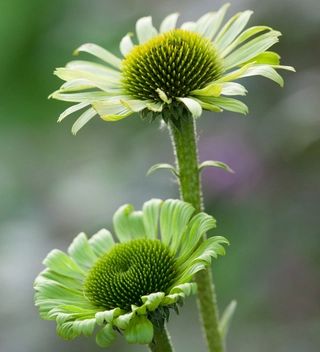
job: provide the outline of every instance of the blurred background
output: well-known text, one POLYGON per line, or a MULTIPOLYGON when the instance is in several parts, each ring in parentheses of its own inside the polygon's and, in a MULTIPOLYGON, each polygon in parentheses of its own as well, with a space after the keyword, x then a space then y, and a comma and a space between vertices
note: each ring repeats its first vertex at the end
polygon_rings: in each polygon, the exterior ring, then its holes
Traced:
MULTIPOLYGON (((178 197, 177 184, 165 170, 146 178, 146 170, 157 162, 174 162, 167 131, 156 124, 145 123, 137 116, 115 123, 106 123, 96 118, 74 137, 69 130, 75 118, 69 117, 61 126, 55 122, 59 114, 68 104, 47 100, 47 96, 62 83, 52 74, 53 70, 71 60, 71 52, 84 42, 95 42, 118 54, 118 44, 123 35, 133 30, 136 19, 152 13, 156 26, 169 12, 181 12, 181 21, 194 20, 204 13, 218 8, 223 2, 204 0, 199 1, 95 0, 44 1, 38 0, 0 0, 0 78, 1 82, 0 111, 0 351, 5 352, 101 351, 91 339, 79 338, 72 342, 62 341, 55 333, 55 323, 41 321, 33 304, 33 280, 42 268, 41 261, 52 248, 65 249, 76 234, 82 230, 91 235, 102 227, 111 228, 112 213, 123 203, 131 202, 139 209, 144 201, 152 197, 178 197)), ((286 83, 284 90, 264 78, 252 78, 246 83, 250 94, 243 99, 251 108, 247 118, 230 113, 206 113, 198 122, 200 160, 214 159, 229 163, 236 173, 232 175, 210 168, 203 172, 203 179, 206 210, 219 219, 216 234, 226 235, 232 241, 227 256, 212 263, 221 309, 233 299, 237 299, 238 307, 228 342, 229 352, 317 352, 320 347, 320 120, 320 1, 272 0, 265 2, 254 0, 234 0, 228 16, 248 8, 256 11, 249 25, 267 24, 283 32, 281 42, 274 48, 281 54, 284 64, 296 66, 297 74, 283 72, 286 83)), ((189 297, 180 317, 172 316, 169 326, 177 351, 205 351, 198 322, 195 299, 189 297)), ((110 351, 145 351, 144 347, 127 346, 119 339, 110 351)))

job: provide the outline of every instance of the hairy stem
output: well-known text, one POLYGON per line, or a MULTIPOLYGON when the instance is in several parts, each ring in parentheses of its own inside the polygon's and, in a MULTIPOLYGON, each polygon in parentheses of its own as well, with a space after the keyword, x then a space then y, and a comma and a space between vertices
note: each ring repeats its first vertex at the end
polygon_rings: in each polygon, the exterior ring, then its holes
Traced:
MULTIPOLYGON (((179 129, 171 123, 169 126, 175 157, 177 170, 179 174, 180 195, 183 200, 193 205, 197 212, 203 211, 203 207, 201 183, 198 167, 198 153, 196 129, 194 119, 190 116, 186 116, 181 124, 179 129)), ((219 316, 215 289, 212 278, 211 269, 201 271, 195 275, 195 280, 198 286, 198 307, 200 311, 200 316, 207 343, 208 351, 213 352, 224 352, 224 346, 223 341, 219 329, 219 316)))
POLYGON ((173 346, 172 346, 170 337, 168 333, 167 329, 164 323, 159 326, 156 324, 154 324, 154 336, 153 340, 154 341, 149 344, 150 351, 155 352, 174 352, 173 346))

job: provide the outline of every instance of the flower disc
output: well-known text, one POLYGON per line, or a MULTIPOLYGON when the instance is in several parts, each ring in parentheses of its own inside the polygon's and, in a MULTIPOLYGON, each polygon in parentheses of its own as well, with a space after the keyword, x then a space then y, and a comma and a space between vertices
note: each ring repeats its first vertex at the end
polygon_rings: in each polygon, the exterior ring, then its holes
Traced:
POLYGON ((111 251, 102 256, 90 271, 84 285, 84 291, 87 298, 95 304, 108 309, 119 307, 125 310, 130 310, 132 304, 141 305, 141 297, 154 292, 166 292, 171 285, 176 276, 175 261, 168 248, 158 240, 142 239, 116 244, 111 251))
POLYGON ((122 71, 123 77, 122 82, 125 88, 130 95, 138 99, 149 99, 161 101, 158 93, 159 89, 169 98, 182 97, 186 97, 193 90, 202 88, 219 77, 222 71, 222 67, 216 51, 212 43, 207 39, 196 33, 180 29, 176 29, 155 37, 143 44, 135 47, 126 57, 123 62, 122 71))

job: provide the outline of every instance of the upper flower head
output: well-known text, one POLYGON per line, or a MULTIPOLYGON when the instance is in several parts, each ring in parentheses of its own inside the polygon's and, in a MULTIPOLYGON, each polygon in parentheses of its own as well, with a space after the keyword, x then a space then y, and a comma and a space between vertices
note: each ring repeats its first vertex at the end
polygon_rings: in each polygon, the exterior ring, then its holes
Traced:
POLYGON ((161 115, 166 121, 180 109, 186 109, 195 117, 201 116, 202 109, 218 112, 228 110, 245 114, 248 110, 246 105, 240 101, 229 96, 243 95, 247 93, 245 87, 235 81, 244 77, 259 75, 269 78, 282 86, 284 81, 275 69, 294 70, 291 66, 280 66, 280 57, 277 53, 267 50, 277 42, 281 33, 266 26, 256 26, 243 30, 252 15, 252 11, 239 12, 223 25, 222 23, 229 4, 223 6, 216 12, 207 13, 196 22, 187 22, 176 28, 178 14, 171 14, 162 21, 159 32, 153 25, 151 17, 143 17, 136 22, 137 45, 132 41, 131 34, 127 34, 120 42, 121 59, 95 44, 83 44, 75 53, 86 52, 93 55, 104 62, 104 64, 94 63, 87 61, 71 61, 63 68, 58 68, 54 73, 66 82, 50 96, 57 99, 77 103, 63 112, 59 117, 59 121, 72 113, 82 109, 86 109, 73 126, 72 132, 75 133, 97 114, 104 120, 115 121, 128 116, 135 112, 141 112, 143 117, 149 114, 153 117, 161 115))
POLYGON ((79 234, 69 247, 68 254, 58 250, 51 251, 44 260, 46 268, 35 280, 35 301, 43 319, 56 320, 58 334, 67 339, 71 339, 82 334, 89 336, 93 334, 96 326, 100 327, 95 339, 100 346, 109 346, 116 337, 116 331, 122 332, 129 343, 149 344, 153 340, 153 325, 168 319, 171 308, 177 309, 177 304, 181 305, 185 297, 195 292, 196 287, 192 280, 193 275, 210 264, 211 258, 225 253, 222 245, 228 242, 222 237, 217 236, 201 241, 205 232, 215 227, 215 219, 203 212, 193 216, 194 208, 187 203, 177 200, 163 200, 153 199, 144 204, 142 211, 135 211, 131 205, 122 206, 114 215, 114 227, 119 242, 115 242, 110 232, 103 229, 88 240, 85 234, 79 234))

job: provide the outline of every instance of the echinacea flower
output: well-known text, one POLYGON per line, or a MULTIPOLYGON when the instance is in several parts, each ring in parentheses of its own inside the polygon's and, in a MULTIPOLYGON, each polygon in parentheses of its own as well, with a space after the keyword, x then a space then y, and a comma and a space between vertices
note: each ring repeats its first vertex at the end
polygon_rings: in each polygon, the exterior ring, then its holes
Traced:
POLYGON ((79 335, 92 336, 96 330, 96 341, 100 346, 107 347, 114 341, 117 331, 123 334, 128 343, 148 344, 152 342, 154 326, 168 319, 171 308, 175 309, 182 304, 185 297, 196 292, 196 284, 192 282, 193 275, 210 264, 212 257, 225 254, 222 244, 228 243, 224 237, 216 236, 201 242, 203 234, 216 226, 214 218, 204 213, 194 215, 194 209, 190 204, 177 200, 166 200, 152 199, 144 204, 142 211, 134 211, 133 205, 125 205, 118 209, 114 216, 114 227, 118 243, 108 230, 103 229, 89 239, 82 233, 77 236, 68 249, 68 254, 56 249, 50 252, 44 260, 44 264, 47 268, 39 274, 35 281, 35 303, 39 307, 41 318, 48 320, 56 320, 58 334, 66 339, 72 339, 79 335))
POLYGON ((186 110, 195 118, 200 116, 203 109, 216 112, 226 110, 246 114, 248 110, 247 105, 231 96, 244 96, 247 92, 246 88, 236 81, 244 77, 259 75, 270 79, 282 86, 283 80, 276 70, 281 69, 294 71, 293 67, 280 65, 280 57, 277 53, 267 50, 276 43, 281 33, 267 26, 256 26, 245 29, 253 11, 239 12, 222 25, 229 4, 225 4, 216 12, 209 12, 195 22, 187 22, 177 28, 178 13, 167 16, 162 22, 159 31, 154 27, 150 16, 139 19, 136 24, 136 41, 132 39, 132 34, 128 34, 120 41, 120 51, 124 57, 120 58, 96 44, 83 44, 74 53, 86 52, 99 59, 104 63, 95 63, 87 61, 71 61, 63 68, 56 69, 55 74, 66 82, 50 96, 56 99, 76 103, 61 114, 58 121, 62 120, 67 116, 84 108, 84 111, 73 125, 72 131, 75 133, 97 114, 105 121, 118 121, 138 111, 144 117, 149 116, 153 118, 160 116, 166 121, 170 120, 177 124, 186 110))

